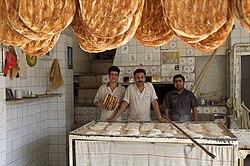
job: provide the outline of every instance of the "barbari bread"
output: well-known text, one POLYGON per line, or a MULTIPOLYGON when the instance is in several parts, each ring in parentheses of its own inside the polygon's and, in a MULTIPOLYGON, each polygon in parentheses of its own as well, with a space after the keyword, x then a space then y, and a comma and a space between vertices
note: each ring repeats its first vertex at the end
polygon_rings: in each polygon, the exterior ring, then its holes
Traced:
POLYGON ((162 6, 160 2, 162 2, 159 0, 146 0, 142 14, 141 20, 136 32, 135 36, 134 36, 137 41, 142 44, 146 46, 155 47, 160 46, 165 44, 172 39, 173 35, 172 31, 169 26, 165 23, 163 16, 163 11, 162 6))
POLYGON ((80 5, 80 9, 83 22, 87 28, 90 32, 92 34, 99 37, 114 37, 123 33, 127 31, 130 26, 132 22, 133 16, 137 8, 139 1, 140 0, 87 0, 89 1, 83 0, 79 0, 80 5))
MULTIPOLYGON (((179 34, 174 31, 172 31, 177 37, 186 42, 191 43, 198 42, 208 37, 208 35, 204 36, 196 37, 191 37, 193 38, 189 37, 186 37, 179 34)), ((166 17, 164 17, 164 19, 167 25, 170 27, 168 18, 166 17)))
POLYGON ((211 0, 207 1, 205 0, 192 0, 194 1, 186 0, 181 1, 171 0, 162 0, 162 4, 164 9, 164 17, 168 18, 170 26, 176 33, 182 36, 192 38, 202 38, 215 32, 226 22, 227 16, 228 0, 211 0))
POLYGON ((241 4, 242 10, 241 9, 242 13, 242 17, 249 26, 250 24, 250 0, 241 0, 241 4))
POLYGON ((20 0, 5 0, 7 12, 6 13, 7 17, 9 21, 9 22, 14 29, 21 34, 28 38, 32 40, 40 40, 49 38, 51 35, 43 33, 38 33, 32 30, 28 27, 25 24, 21 19, 19 16, 19 8, 20 0))
MULTIPOLYGON (((48 44, 49 45, 47 45, 40 49, 34 51, 34 50, 30 52, 27 52, 23 51, 26 53, 30 55, 31 56, 38 56, 46 54, 48 52, 54 47, 58 40, 60 36, 60 33, 58 33, 54 35, 48 44)), ((22 46, 22 47, 26 47, 25 46, 22 46)), ((26 46, 27 47, 28 47, 30 46, 26 46)), ((27 44, 29 45, 29 43, 27 44)), ((47 44, 47 41, 46 42, 47 44)))
POLYGON ((35 52, 47 46, 51 41, 54 35, 50 37, 50 38, 42 40, 35 40, 31 41, 28 43, 21 46, 21 48, 22 48, 24 52, 29 53, 35 52))
POLYGON ((230 10, 234 17, 237 18, 237 19, 243 28, 244 28, 248 31, 250 32, 250 0, 232 0, 232 2, 230 6, 229 5, 230 9, 230 10))
POLYGON ((3 43, 15 46, 19 46, 27 43, 31 41, 31 40, 25 37, 19 33, 14 29, 12 27, 9 23, 9 22, 6 16, 6 9, 5 2, 4 0, 0 0, 0 34, 0 42, 3 43))
POLYGON ((238 6, 237 2, 238 4, 238 0, 231 0, 231 3, 227 4, 229 5, 229 10, 234 18, 235 18, 239 19, 240 17, 238 6))
POLYGON ((75 11, 76 5, 75 0, 59 0, 55 1, 47 0, 43 0, 38 1, 34 0, 22 0, 20 1, 19 10, 19 15, 22 20, 26 25, 28 27, 32 30, 36 32, 39 32, 52 35, 61 31, 67 27, 71 22, 73 18, 75 11))
POLYGON ((93 45, 87 40, 89 34, 90 35, 91 35, 86 29, 84 25, 83 25, 81 20, 79 8, 77 7, 75 15, 71 24, 70 25, 76 36, 77 40, 78 43, 81 49, 87 52, 92 53, 97 53, 105 51, 105 49, 100 49, 93 45))
POLYGON ((105 49, 100 49, 94 46, 88 41, 85 39, 84 39, 77 37, 77 41, 81 49, 87 52, 92 53, 98 53, 106 51, 105 49))
POLYGON ((88 36, 88 40, 97 47, 100 48, 104 49, 109 50, 116 48, 118 48, 123 45, 125 44, 133 38, 134 34, 135 34, 141 19, 143 7, 144 5, 144 0, 138 0, 139 4, 138 3, 138 7, 135 12, 132 19, 132 22, 128 30, 124 33, 115 37, 111 38, 99 38, 95 36, 91 35, 92 36, 88 36))
POLYGON ((138 38, 143 41, 154 41, 160 39, 164 36, 165 36, 171 32, 171 30, 166 24, 163 17, 163 11, 162 7, 161 2, 160 0, 146 0, 144 6, 140 23, 138 27, 136 32, 135 37, 138 38))
POLYGON ((102 52, 106 50, 110 50, 116 48, 117 48, 127 43, 134 35, 139 24, 141 19, 144 2, 144 0, 138 0, 139 2, 138 7, 133 16, 132 22, 129 28, 125 33, 112 38, 108 38, 100 37, 94 35, 87 30, 86 26, 82 22, 80 15, 77 8, 76 14, 71 24, 71 26, 73 30, 78 38, 78 42, 81 48, 86 51, 89 52, 102 52))
POLYGON ((136 40, 141 44, 145 46, 152 47, 156 47, 161 46, 165 44, 171 40, 174 36, 174 33, 172 32, 168 33, 170 34, 165 34, 167 35, 162 37, 162 38, 152 41, 143 41, 138 38, 138 36, 135 37, 136 40))
POLYGON ((233 17, 229 14, 227 21, 218 31, 208 36, 207 38, 196 43, 189 43, 190 46, 197 49, 208 52, 209 51, 211 51, 217 48, 223 44, 226 40, 232 28, 234 21, 233 17))
POLYGON ((103 106, 107 108, 109 110, 116 110, 119 104, 119 100, 115 97, 110 94, 107 94, 105 98, 105 99, 102 104, 103 104, 103 106))

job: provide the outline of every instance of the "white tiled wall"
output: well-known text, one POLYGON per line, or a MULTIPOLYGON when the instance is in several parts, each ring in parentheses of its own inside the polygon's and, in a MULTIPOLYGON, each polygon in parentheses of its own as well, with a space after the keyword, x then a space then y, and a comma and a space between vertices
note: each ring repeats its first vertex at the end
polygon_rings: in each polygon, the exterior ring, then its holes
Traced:
POLYGON ((125 66, 152 65, 160 65, 160 49, 159 47, 155 48, 145 47, 141 45, 133 38, 128 43, 121 47, 117 49, 113 64, 117 66, 125 66), (153 58, 149 60, 147 54, 148 56, 148 54, 153 58))
POLYGON ((231 41, 231 46, 232 46, 237 43, 249 43, 250 41, 250 33, 243 28, 241 26, 238 22, 239 21, 235 21, 234 28, 231 32, 231 38, 230 43, 231 41))
MULTIPOLYGON (((180 57, 187 56, 193 56, 210 55, 213 53, 211 52, 206 52, 200 51, 191 47, 186 43, 176 37, 174 37, 171 41, 164 45, 163 46, 154 48, 148 47, 143 46, 139 43, 133 38, 133 39, 123 46, 117 49, 116 54, 114 61, 114 65, 121 66, 136 66, 141 65, 139 66, 152 65, 161 65, 161 52, 165 50, 178 50, 179 52, 180 57), (152 57, 152 59, 148 59, 148 57, 152 57)), ((224 55, 228 47, 228 41, 226 41, 217 51, 218 56, 219 55, 224 55)))
POLYGON ((0 148, 0 166, 5 166, 6 164, 6 106, 4 102, 5 96, 5 84, 4 77, 2 76, 0 76, 0 148))
MULTIPOLYGON (((27 67, 27 79, 14 78, 13 80, 0 76, 0 87, 1 97, 5 97, 5 87, 15 89, 31 90, 36 94, 44 94, 46 91, 51 89, 49 78, 50 69, 54 58, 58 58, 64 82, 64 85, 52 93, 61 93, 62 97, 56 97, 40 101, 25 103, 16 103, 8 104, 6 112, 7 112, 6 123, 2 122, 7 126, 7 132, 1 125, 0 132, 0 145, 5 144, 5 150, 1 145, 0 158, 0 166, 5 162, 8 165, 27 165, 42 166, 47 165, 56 166, 67 165, 67 136, 73 124, 73 69, 68 69, 67 62, 67 46, 72 46, 72 38, 65 34, 62 34, 57 44, 51 52, 52 57, 47 59, 41 58, 34 68, 27 67), (7 143, 7 151, 6 148, 6 139, 7 143)), ((6 118, 1 108, 0 117, 1 122, 6 118)), ((2 99, 0 101, 0 107, 4 103, 2 99)))
POLYGON ((202 106, 198 107, 198 109, 199 113, 210 114, 219 113, 223 114, 227 114, 228 112, 227 107, 225 106, 202 106))
POLYGON ((72 47, 73 39, 66 34, 62 34, 59 40, 57 46, 53 50, 53 58, 59 59, 60 66, 62 75, 64 80, 64 85, 58 89, 55 93, 61 93, 63 97, 55 98, 50 101, 51 116, 49 123, 50 124, 49 129, 49 141, 50 139, 49 146, 50 151, 49 164, 55 166, 67 165, 67 141, 68 141, 67 137, 69 132, 70 132, 74 122, 74 113, 73 82, 73 69, 68 69, 67 62, 67 45, 72 47))
POLYGON ((39 101, 26 103, 14 104, 7 104, 7 116, 6 120, 7 132, 7 165, 34 165, 41 166, 48 165, 48 156, 49 158, 48 150, 49 138, 48 136, 49 132, 48 125, 49 115, 48 117, 49 111, 49 105, 47 104, 50 100, 39 101))
MULTIPOLYGON (((130 41, 125 45, 117 49, 116 55, 113 64, 120 67, 124 69, 124 74, 127 75, 126 70, 131 70, 131 77, 135 68, 139 68, 138 67, 147 69, 153 67, 151 66, 158 67, 162 70, 156 75, 161 76, 161 82, 172 82, 172 79, 175 74, 183 74, 186 80, 185 87, 186 89, 190 89, 193 87, 194 83, 199 75, 201 71, 197 70, 196 58, 200 56, 211 56, 212 52, 204 52, 193 48, 186 43, 181 40, 177 37, 174 37, 171 41, 164 45, 160 47, 152 48, 143 46, 134 39, 130 41), (180 60, 178 64, 180 69, 175 69, 175 65, 171 64, 167 65, 162 65, 161 59, 162 53, 168 51, 175 51, 179 52, 180 60)), ((230 48, 230 43, 228 39, 222 46, 220 46, 215 55, 226 55, 226 51, 230 48)), ((201 93, 210 93, 214 89, 210 89, 205 91, 200 90, 197 94, 198 95, 201 93)), ((227 79, 220 79, 219 82, 223 85, 219 84, 220 88, 223 88, 225 82, 222 82, 227 79)), ((207 77, 210 79, 205 80, 205 83, 209 83, 209 81, 213 80, 213 77, 207 77)), ((218 98, 225 97, 225 93, 221 93, 218 98)), ((149 70, 147 70, 147 75, 150 76, 149 70)), ((207 62, 203 58, 204 64, 207 62)), ((223 75, 222 77, 224 78, 227 76, 223 75)), ((120 75, 123 76, 123 73, 120 75)), ((102 81, 105 82, 105 80, 102 81)))
POLYGON ((41 60, 40 61, 38 57, 38 61, 35 67, 31 67, 27 66, 27 78, 25 79, 16 78, 14 79, 13 80, 8 77, 6 77, 6 86, 7 88, 11 88, 13 91, 13 93, 15 89, 30 90, 35 94, 45 94, 46 90, 48 90, 49 89, 48 84, 48 75, 50 71, 49 61, 41 60))

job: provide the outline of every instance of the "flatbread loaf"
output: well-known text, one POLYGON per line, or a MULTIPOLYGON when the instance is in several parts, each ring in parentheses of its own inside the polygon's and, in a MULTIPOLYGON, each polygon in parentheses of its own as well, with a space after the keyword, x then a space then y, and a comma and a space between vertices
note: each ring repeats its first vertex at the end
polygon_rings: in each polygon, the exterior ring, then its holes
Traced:
POLYGON ((241 4, 242 10, 239 11, 242 11, 242 17, 249 26, 250 24, 250 0, 241 0, 241 4))
POLYGON ((202 38, 215 32, 225 23, 227 19, 227 15, 228 1, 226 0, 208 0, 210 1, 192 0, 193 1, 187 0, 180 1, 172 0, 162 0, 162 3, 164 11, 164 17, 169 20, 170 27, 178 34, 185 37, 194 38, 202 38))
POLYGON ((165 44, 172 39, 173 35, 172 31, 169 26, 165 23, 163 16, 163 11, 162 7, 161 2, 160 0, 146 0, 142 14, 141 20, 136 32, 135 36, 134 36, 137 41, 142 44, 146 46, 155 47, 160 46, 165 44))
POLYGON ((49 0, 22 0, 20 1, 19 10, 19 15, 22 20, 26 25, 28 27, 32 30, 36 32, 39 32, 47 34, 52 35, 61 31, 67 27, 71 22, 75 13, 76 4, 76 0, 59 0, 55 1, 49 0))
POLYGON ((7 20, 6 14, 7 10, 6 9, 5 2, 4 0, 0 0, 0 34, 0 42, 3 43, 15 46, 19 46, 23 44, 25 44, 31 41, 31 40, 25 37, 19 33, 14 29, 12 27, 9 23, 8 18, 7 20))
POLYGON ((108 95, 106 96, 104 101, 103 102, 103 106, 104 106, 109 110, 116 110, 117 109, 119 104, 119 100, 115 97, 110 94, 106 94, 108 95))
MULTIPOLYGON (((44 47, 33 52, 27 52, 23 51, 26 53, 30 55, 31 56, 38 56, 46 54, 48 52, 54 47, 58 40, 60 36, 60 32, 56 34, 52 37, 52 38, 48 44, 49 45, 44 46, 44 47)), ((25 46, 24 46, 23 46, 20 48, 25 47, 25 46)), ((26 47, 30 47, 28 46, 26 46, 26 47)), ((29 43, 27 44, 29 45, 29 43)), ((46 42, 47 44, 47 41, 46 42)))
POLYGON ((138 7, 139 0, 87 0, 89 1, 83 0, 79 0, 80 5, 80 9, 83 22, 91 34, 92 34, 99 37, 114 37, 126 32, 129 28, 132 22, 133 16, 138 7))
POLYGON ((250 0, 234 0, 231 6, 231 10, 234 15, 238 20, 243 28, 244 28, 248 31, 250 32, 250 0))
POLYGON ((24 52, 29 53, 35 52, 47 46, 51 41, 54 35, 50 37, 50 38, 42 40, 33 40, 28 43, 21 46, 21 48, 22 48, 24 52))
POLYGON ((165 36, 162 36, 164 37, 153 41, 142 41, 137 37, 134 38, 140 43, 145 46, 152 47, 156 47, 161 46, 165 44, 171 40, 174 36, 174 34, 175 33, 171 32, 165 36))
POLYGON ((21 19, 19 16, 19 8, 20 0, 5 0, 7 12, 6 13, 7 17, 9 21, 9 22, 14 29, 21 34, 28 38, 32 40, 40 40, 49 38, 51 35, 43 33, 38 33, 32 30, 28 27, 25 24, 21 19))
POLYGON ((146 41, 154 41, 160 39, 170 33, 171 31, 170 27, 167 26, 165 22, 163 16, 163 11, 162 7, 161 2, 160 0, 146 0, 144 6, 140 23, 137 29, 135 36, 141 40, 146 41))
POLYGON ((223 44, 226 40, 233 26, 234 21, 233 17, 229 14, 228 19, 226 23, 216 32, 210 35, 205 39, 200 41, 197 43, 189 43, 190 46, 197 49, 208 52, 209 51, 211 51, 217 48, 223 44))
POLYGON ((116 48, 117 48, 127 43, 134 35, 139 24, 141 19, 144 2, 144 0, 138 0, 139 2, 138 7, 133 17, 131 25, 127 31, 125 33, 112 38, 99 37, 92 34, 87 30, 86 26, 82 22, 82 20, 79 13, 77 8, 76 14, 71 24, 71 26, 77 37, 78 42, 80 47, 84 50, 88 52, 102 52, 106 50, 110 50, 116 48))
POLYGON ((105 49, 100 49, 94 46, 88 41, 85 39, 84 39, 77 37, 77 41, 80 48, 85 51, 91 53, 98 53, 106 51, 105 49))

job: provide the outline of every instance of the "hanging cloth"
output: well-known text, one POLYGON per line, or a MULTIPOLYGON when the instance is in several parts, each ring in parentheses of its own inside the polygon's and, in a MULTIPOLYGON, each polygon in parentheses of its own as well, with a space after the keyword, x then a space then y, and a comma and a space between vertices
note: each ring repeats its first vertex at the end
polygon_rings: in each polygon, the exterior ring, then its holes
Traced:
POLYGON ((51 69, 50 74, 50 80, 52 84, 52 89, 53 91, 57 90, 60 86, 62 86, 64 82, 61 74, 60 67, 58 60, 59 59, 54 59, 51 69))

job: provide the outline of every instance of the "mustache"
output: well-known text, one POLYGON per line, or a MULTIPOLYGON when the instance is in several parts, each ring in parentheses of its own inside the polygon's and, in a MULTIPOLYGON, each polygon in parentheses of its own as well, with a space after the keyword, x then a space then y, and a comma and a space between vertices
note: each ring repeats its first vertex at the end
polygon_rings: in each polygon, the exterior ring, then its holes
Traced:
POLYGON ((142 82, 143 84, 143 81, 138 81, 139 83, 142 82))

